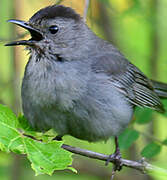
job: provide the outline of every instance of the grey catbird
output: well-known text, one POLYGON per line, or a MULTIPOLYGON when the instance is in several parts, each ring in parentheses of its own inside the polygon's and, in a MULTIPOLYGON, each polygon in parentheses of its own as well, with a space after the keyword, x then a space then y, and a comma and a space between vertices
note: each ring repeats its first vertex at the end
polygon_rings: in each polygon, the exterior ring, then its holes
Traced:
POLYGON ((28 30, 32 37, 28 40, 22 40, 9 43, 8 46, 19 45, 26 45, 30 53, 30 57, 26 67, 22 85, 22 104, 24 114, 32 126, 38 130, 43 131, 53 128, 59 135, 57 139, 67 134, 83 140, 86 140, 91 142, 105 140, 112 136, 117 136, 125 129, 132 118, 135 106, 148 107, 160 112, 165 112, 159 97, 167 97, 167 85, 162 83, 151 81, 136 67, 132 64, 111 44, 101 39, 94 34, 83 21, 81 17, 71 8, 60 5, 53 5, 40 10, 32 16, 28 22, 17 20, 9 20, 9 22, 16 24, 28 30))

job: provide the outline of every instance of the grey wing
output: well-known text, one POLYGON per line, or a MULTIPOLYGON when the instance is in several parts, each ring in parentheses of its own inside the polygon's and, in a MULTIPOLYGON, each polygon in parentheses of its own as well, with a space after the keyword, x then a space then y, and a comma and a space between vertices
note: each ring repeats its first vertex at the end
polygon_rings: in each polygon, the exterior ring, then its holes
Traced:
POLYGON ((95 63, 92 66, 93 70, 97 73, 107 73, 109 77, 109 79, 114 85, 114 86, 118 88, 118 90, 126 96, 128 101, 129 101, 134 105, 143 107, 147 107, 158 111, 160 112, 164 112, 165 111, 159 97, 158 96, 155 92, 151 81, 136 67, 128 61, 120 54, 117 52, 106 56, 107 55, 99 57, 101 58, 96 59, 95 63))
POLYGON ((131 64, 129 64, 127 68, 127 69, 128 70, 118 77, 112 77, 112 79, 115 85, 122 90, 122 91, 130 102, 135 105, 143 107, 147 107, 158 111, 160 112, 164 112, 164 109, 159 97, 158 96, 155 92, 151 82, 142 72, 133 65, 131 64))

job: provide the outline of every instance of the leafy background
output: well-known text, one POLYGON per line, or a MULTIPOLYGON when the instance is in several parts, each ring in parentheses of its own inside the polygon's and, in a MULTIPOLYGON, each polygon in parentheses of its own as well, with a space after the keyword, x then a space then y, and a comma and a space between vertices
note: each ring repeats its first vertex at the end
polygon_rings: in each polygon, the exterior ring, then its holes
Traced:
MULTIPOLYGON (((111 42, 120 49, 120 50, 127 58, 144 72, 150 78, 167 82, 167 60, 166 53, 167 43, 167 38, 166 34, 167 26, 166 20, 167 16, 167 0, 162 0, 91 0, 87 19, 89 27, 99 36, 111 42)), ((42 7, 53 4, 57 1, 51 0, 45 0, 41 1, 37 0, 1 0, 0 13, 0 103, 6 105, 12 109, 16 115, 20 115, 21 109, 20 90, 21 80, 23 76, 24 68, 28 58, 23 47, 10 48, 4 47, 4 43, 21 36, 25 33, 21 28, 18 28, 6 22, 7 19, 14 18, 28 20, 32 14, 42 7)), ((128 129, 125 130, 119 138, 120 145, 122 150, 123 157, 135 160, 140 160, 142 155, 149 159, 150 163, 155 164, 163 168, 167 169, 167 138, 166 125, 167 113, 162 115, 151 110, 150 109, 136 109, 134 118, 128 129)), ((111 173, 111 166, 105 167, 103 162, 101 162, 78 156, 74 156, 73 167, 77 168, 78 174, 67 170, 54 172, 53 176, 43 175, 35 176, 35 172, 31 168, 30 164, 25 155, 19 155, 15 153, 0 152, 0 180, 20 180, 24 179, 41 180, 63 179, 61 180, 80 179, 78 180, 87 179, 95 180, 104 179, 110 179, 111 173)), ((106 143, 88 143, 68 136, 64 138, 64 143, 87 149, 108 154, 112 153, 114 149, 113 139, 112 138, 106 143)), ((138 172, 125 168, 114 178, 119 180, 123 179, 150 180, 166 180, 166 175, 153 173, 146 175, 141 174, 138 172)), ((61 3, 76 9, 82 16, 84 8, 84 0, 65 0, 61 3)), ((167 102, 165 99, 163 102, 167 110, 167 102)), ((9 137, 9 130, 5 136, 9 137)), ((0 112, 4 110, 2 105, 0 112)), ((0 119, 4 119, 1 114, 0 119)), ((2 132, 4 128, 0 126, 2 132)), ((0 148, 6 150, 4 146, 0 148)), ((8 116, 11 113, 7 112, 8 116)), ((13 118, 17 121, 16 117, 13 118)))

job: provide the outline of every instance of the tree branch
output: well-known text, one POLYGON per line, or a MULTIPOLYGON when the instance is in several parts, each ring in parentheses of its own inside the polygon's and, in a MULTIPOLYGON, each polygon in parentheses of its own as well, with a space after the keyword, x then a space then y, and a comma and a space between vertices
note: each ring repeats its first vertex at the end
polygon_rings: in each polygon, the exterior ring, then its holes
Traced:
POLYGON ((90 0, 85 0, 85 5, 83 18, 86 23, 87 14, 89 6, 89 4, 90 0))
MULTIPOLYGON (((61 147, 66 150, 75 154, 76 154, 90 158, 95 159, 101 160, 103 161, 107 161, 110 157, 110 162, 114 164, 115 164, 115 160, 114 155, 107 155, 100 153, 94 152, 89 150, 83 149, 76 147, 71 146, 69 145, 63 144, 61 147)), ((143 173, 148 172, 154 171, 161 172, 167 174, 167 170, 160 168, 156 166, 154 166, 146 162, 144 158, 143 158, 139 161, 134 161, 121 158, 121 165, 127 167, 138 170, 139 171, 143 173)), ((37 140, 34 136, 28 135, 23 133, 23 135, 32 139, 42 142, 42 140, 38 139, 37 140)))
MULTIPOLYGON (((167 173, 167 170, 154 166, 146 162, 144 158, 142 160, 138 161, 134 161, 125 159, 121 159, 122 165, 123 166, 124 166, 138 170, 143 173, 153 171, 160 171, 164 173, 167 173)), ((63 143, 62 148, 75 154, 81 155, 86 157, 100 160, 105 161, 110 157, 108 156, 110 155, 107 155, 91 151, 85 149, 77 148, 79 147, 74 147, 64 144, 63 143)), ((111 159, 110 162, 114 163, 114 155, 112 156, 110 156, 111 159)))

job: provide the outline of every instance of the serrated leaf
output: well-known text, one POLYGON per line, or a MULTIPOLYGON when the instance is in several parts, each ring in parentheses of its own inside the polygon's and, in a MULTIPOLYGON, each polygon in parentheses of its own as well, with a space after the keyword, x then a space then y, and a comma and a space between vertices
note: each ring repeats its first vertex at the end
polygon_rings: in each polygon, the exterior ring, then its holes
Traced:
POLYGON ((23 122, 19 123, 17 118, 13 112, 8 108, 6 106, 0 105, 0 149, 7 152, 12 151, 16 153, 26 153, 28 158, 32 164, 32 167, 35 171, 37 175, 43 173, 51 175, 52 174, 54 170, 59 170, 70 169, 74 171, 73 167, 68 167, 70 166, 72 162, 71 153, 61 148, 62 142, 54 141, 50 141, 51 137, 48 136, 53 134, 49 132, 45 134, 36 132, 31 129, 26 121, 26 119, 22 116, 19 117, 19 120, 23 122), (25 132, 29 132, 31 135, 35 135, 36 140, 37 139, 45 139, 46 142, 40 142, 29 137, 27 137, 20 132, 17 128, 21 128, 23 131, 22 127, 23 127, 25 132))
POLYGON ((119 146, 121 149, 125 149, 129 148, 132 144, 132 143, 138 139, 139 135, 139 133, 135 130, 131 129, 127 129, 122 133, 121 134, 119 137, 119 146))
POLYGON ((136 118, 135 122, 139 124, 145 124, 151 121, 152 120, 153 110, 152 109, 144 108, 138 108, 140 107, 136 108, 135 113, 135 118, 136 118))
POLYGON ((8 152, 10 151, 14 151, 14 152, 18 151, 18 152, 22 151, 22 153, 24 152, 24 148, 20 148, 20 144, 21 146, 23 144, 20 132, 17 129, 18 125, 18 121, 16 116, 15 115, 8 107, 1 105, 0 106, 0 139, 1 147, 3 147, 3 150, 8 152))
POLYGON ((141 155, 147 158, 151 158, 156 155, 160 153, 161 149, 161 146, 158 144, 154 142, 151 143, 145 146, 141 153, 141 155))
POLYGON ((24 138, 25 147, 28 158, 32 164, 32 166, 36 173, 36 175, 43 173, 51 175, 54 171, 55 170, 60 170, 67 169, 69 165, 73 164, 72 163, 72 160, 71 155, 73 154, 61 148, 62 142, 55 141, 48 143, 39 142, 29 138, 24 138))

